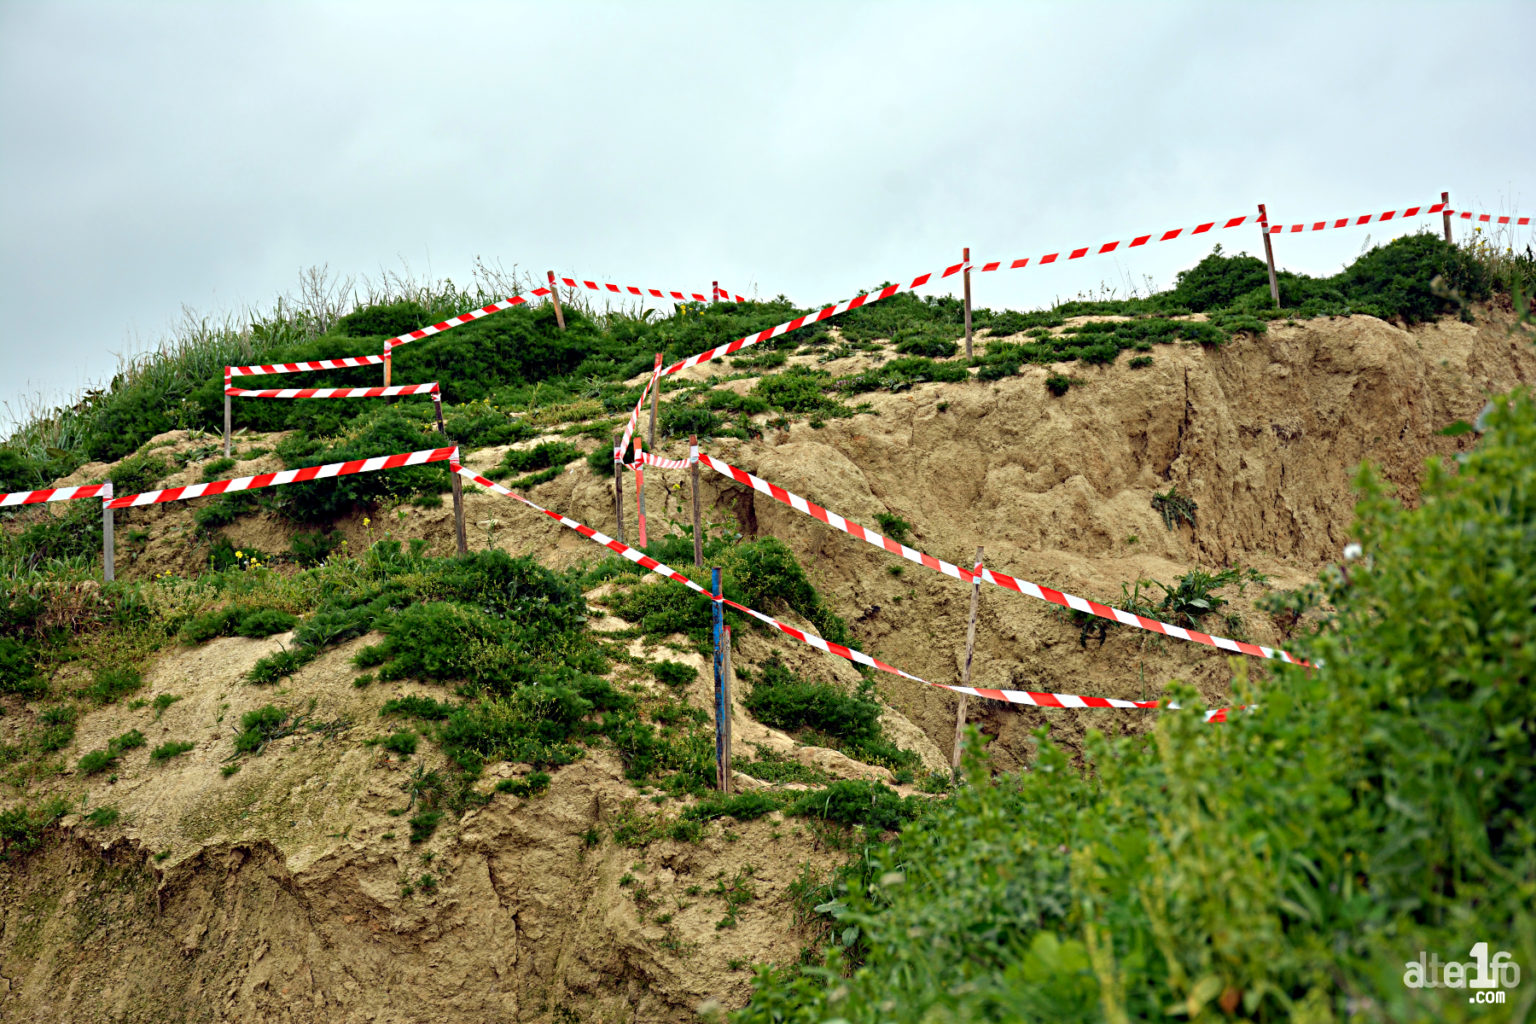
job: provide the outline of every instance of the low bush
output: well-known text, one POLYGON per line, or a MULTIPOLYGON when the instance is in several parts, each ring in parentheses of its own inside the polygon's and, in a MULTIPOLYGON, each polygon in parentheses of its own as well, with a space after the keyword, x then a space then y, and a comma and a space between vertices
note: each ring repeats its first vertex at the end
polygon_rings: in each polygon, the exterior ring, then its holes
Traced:
POLYGON ((523 799, 529 799, 546 791, 550 785, 551 777, 547 772, 535 771, 522 778, 512 778, 500 780, 495 787, 497 792, 504 792, 523 799))
POLYGON ((150 756, 152 761, 158 763, 183 754, 195 748, 195 743, 188 741, 169 741, 158 746, 151 751, 150 756))
POLYGON ((847 826, 861 825, 880 831, 897 830, 920 814, 924 802, 915 797, 904 798, 883 783, 864 780, 837 780, 823 789, 804 793, 788 806, 787 813, 798 816, 819 818, 847 826))
POLYGON ((915 765, 915 755, 894 746, 884 734, 880 722, 882 707, 874 696, 873 684, 867 679, 851 694, 830 683, 808 680, 794 674, 775 658, 763 665, 753 678, 742 702, 746 709, 758 722, 833 746, 858 759, 895 768, 915 765))

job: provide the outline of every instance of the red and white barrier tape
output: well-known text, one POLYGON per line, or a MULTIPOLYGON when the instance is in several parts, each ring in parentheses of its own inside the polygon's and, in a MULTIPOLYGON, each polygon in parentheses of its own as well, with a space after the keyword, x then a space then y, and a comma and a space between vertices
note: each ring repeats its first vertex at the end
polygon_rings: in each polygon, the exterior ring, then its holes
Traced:
POLYGON ((107 507, 115 509, 188 499, 231 492, 291 484, 365 472, 371 472, 456 459, 457 447, 441 448, 302 468, 227 480, 216 481, 126 495, 107 502, 107 507))
POLYGON ((1468 211, 1447 210, 1446 212, 1461 219, 1481 223, 1494 223, 1502 225, 1519 225, 1523 226, 1531 224, 1532 219, 1528 216, 1521 217, 1494 215, 1485 213, 1479 214, 1468 211))
POLYGON ((637 430, 641 411, 652 389, 658 386, 662 363, 662 353, 656 353, 653 371, 641 393, 627 423, 618 448, 614 451, 614 461, 623 462, 628 453, 631 440, 637 430))
POLYGON ((384 387, 326 388, 255 390, 226 387, 224 394, 233 397, 290 399, 388 397, 419 394, 437 394, 440 390, 438 383, 407 385, 396 385, 384 387))
POLYGON ((708 299, 702 293, 631 286, 562 277, 558 279, 565 285, 572 288, 578 287, 605 293, 638 297, 646 297, 683 302, 729 301, 744 302, 748 301, 745 297, 738 295, 733 296, 725 290, 717 287, 713 287, 714 299, 708 299))
POLYGON ((1178 228, 1135 236, 1129 239, 1108 242, 1045 254, 1040 257, 978 263, 975 268, 978 272, 990 272, 1006 269, 1022 269, 1030 264, 1045 265, 1064 260, 1070 261, 1092 255, 1106 254, 1127 248, 1136 248, 1155 242, 1163 242, 1205 234, 1215 230, 1225 230, 1248 224, 1256 224, 1261 221, 1257 214, 1201 223, 1189 228, 1178 228))
POLYGON ((516 296, 487 305, 458 316, 399 335, 386 341, 383 359, 390 359, 393 348, 446 331, 454 327, 469 323, 493 313, 520 305, 527 304, 530 298, 547 296, 551 294, 551 289, 541 286, 531 290, 527 296, 516 296))
POLYGON ((107 499, 112 496, 112 484, 108 482, 103 484, 44 489, 0 494, 0 507, 8 507, 96 497, 107 499))
POLYGON ((382 364, 385 360, 383 355, 369 355, 295 363, 241 366, 226 366, 225 373, 226 383, 232 376, 278 374, 315 370, 332 369, 382 364))
MULTIPOLYGON (((646 569, 682 584, 711 600, 716 600, 756 619, 810 646, 853 662, 920 683, 971 695, 1012 703, 1045 707, 1078 708, 1097 708, 1178 709, 1178 704, 1155 701, 1130 701, 1111 698, 957 686, 933 683, 856 650, 789 626, 767 615, 723 597, 719 597, 682 574, 645 554, 574 520, 544 508, 453 461, 450 468, 461 476, 497 493, 520 502, 646 569)), ((1207 721, 1225 722, 1230 708, 1204 712, 1207 721)))
POLYGON ((661 458, 650 452, 636 453, 636 461, 652 467, 666 469, 687 469, 699 461, 699 450, 697 446, 692 446, 688 459, 667 459, 661 458))
POLYGON ((1268 234, 1295 233, 1351 227, 1423 215, 1448 212, 1446 202, 1437 202, 1422 206, 1412 206, 1399 210, 1391 210, 1375 214, 1368 214, 1329 220, 1287 225, 1271 223, 1267 225, 1268 234))
MULTIPOLYGON (((1233 652, 1306 666, 1307 662, 1283 650, 1201 633, 1094 602, 983 568, 980 578, 998 586, 1058 605, 1123 624, 1233 652)), ((839 530, 898 556, 955 578, 970 582, 974 579, 974 572, 894 541, 815 504, 753 474, 701 453, 699 461, 715 471, 839 530)))
MULTIPOLYGON (((670 375, 692 366, 707 362, 714 358, 736 352, 743 348, 771 339, 834 316, 892 296, 900 292, 916 290, 935 278, 935 271, 919 275, 904 285, 889 285, 879 290, 831 305, 815 313, 809 313, 762 331, 688 357, 664 369, 662 375, 670 375)), ((941 279, 955 275, 970 267, 969 263, 958 263, 936 274, 941 279)))

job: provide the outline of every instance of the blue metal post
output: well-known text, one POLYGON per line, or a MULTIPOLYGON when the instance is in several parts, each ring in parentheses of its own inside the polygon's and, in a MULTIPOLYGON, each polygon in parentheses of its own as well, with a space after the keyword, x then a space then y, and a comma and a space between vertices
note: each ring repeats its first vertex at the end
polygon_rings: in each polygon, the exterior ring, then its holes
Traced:
POLYGON ((723 605, 719 599, 721 595, 721 568, 717 566, 711 569, 712 592, 716 599, 712 604, 712 621, 714 652, 715 735, 717 768, 717 790, 725 791, 729 768, 725 761, 726 755, 726 733, 729 711, 725 699, 725 642, 723 616, 723 605))

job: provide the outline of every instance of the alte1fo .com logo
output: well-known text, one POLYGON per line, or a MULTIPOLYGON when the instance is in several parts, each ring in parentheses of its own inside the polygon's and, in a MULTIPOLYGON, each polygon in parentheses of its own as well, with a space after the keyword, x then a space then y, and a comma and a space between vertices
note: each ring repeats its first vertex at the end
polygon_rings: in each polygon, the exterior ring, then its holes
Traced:
POLYGON ((1478 942, 1469 952, 1473 962, 1442 962, 1437 954, 1420 953, 1418 960, 1406 962, 1403 983, 1410 988, 1463 988, 1473 990, 1467 1001, 1476 1004, 1502 1004, 1506 1002, 1506 990, 1518 987, 1521 974, 1520 968, 1508 951, 1499 951, 1489 958, 1488 942, 1478 942))

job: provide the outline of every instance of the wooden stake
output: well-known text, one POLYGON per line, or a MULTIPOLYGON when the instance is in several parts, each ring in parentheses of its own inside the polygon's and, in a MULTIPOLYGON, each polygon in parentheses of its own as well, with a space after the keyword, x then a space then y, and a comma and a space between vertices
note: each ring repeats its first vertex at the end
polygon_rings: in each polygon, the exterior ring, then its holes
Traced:
MULTIPOLYGON (((971 273, 968 267, 963 273, 964 315, 965 349, 967 359, 972 358, 973 352, 971 273)), ((966 246, 963 250, 963 261, 968 264, 970 260, 970 248, 966 246)))
MULTIPOLYGON (((459 555, 467 555, 467 541, 463 502, 462 479, 458 473, 450 471, 455 524, 456 547, 459 555)), ((436 415, 437 425, 440 435, 447 439, 442 409, 440 392, 431 395, 436 415)))
POLYGON ((561 331, 565 331, 565 323, 561 306, 558 295, 558 287, 552 270, 547 272, 549 286, 551 291, 551 300, 554 306, 558 326, 561 331))
POLYGON ((1447 243, 1452 243, 1452 218, 1449 209, 1449 197, 1448 192, 1442 191, 1442 203, 1446 204, 1446 210, 1443 215, 1444 238, 1447 243))
POLYGON ((622 476, 622 464, 620 460, 619 447, 622 434, 615 431, 612 440, 612 446, 614 453, 613 471, 614 475, 614 495, 616 514, 616 539, 623 543, 625 539, 622 476))
POLYGON ((232 398, 226 394, 224 398, 224 425, 223 452, 225 457, 230 457, 231 451, 232 398))
POLYGON ((383 383, 386 387, 391 386, 392 368, 392 350, 386 343, 386 347, 383 353, 383 383))
POLYGON ((725 639, 723 623, 723 605, 719 599, 721 595, 721 568, 717 566, 711 568, 711 587, 716 599, 712 603, 712 628, 714 647, 713 666, 714 670, 715 734, 717 769, 717 789, 723 792, 727 791, 729 783, 729 768, 726 758, 726 731, 729 709, 725 702, 726 689, 725 678, 725 639))
POLYGON ((1280 308, 1280 299, 1271 239, 1265 204, 1260 203, 1258 207, 1268 270, 1269 283, 1272 299, 1276 308, 1280 308))
POLYGON ((111 482, 106 485, 103 495, 103 582, 113 582, 115 578, 115 567, 114 510, 108 506, 113 495, 111 482))
POLYGON ((634 448, 635 454, 634 469, 636 484, 637 516, 638 524, 638 541, 640 548, 644 549, 647 545, 647 514, 643 464, 641 458, 643 451, 641 440, 637 435, 634 439, 634 448))
MULTIPOLYGON (((703 555, 701 520, 700 473, 698 461, 694 461, 691 467, 694 561, 695 567, 702 568, 703 564, 703 555)), ((697 446, 697 435, 690 435, 690 456, 697 446)))
POLYGON ((732 771, 731 767, 733 746, 732 741, 733 701, 732 632, 730 627, 726 626, 724 630, 725 637, 724 648, 724 691, 723 695, 724 717, 724 745, 722 783, 722 792, 729 794, 732 790, 732 771))
POLYGON ((712 302, 716 302, 721 301, 721 294, 718 285, 718 281, 712 281, 712 302))
MULTIPOLYGON (((969 686, 975 639, 983 554, 983 546, 978 546, 976 554, 976 562, 970 606, 965 659, 962 672, 961 686, 969 686)), ((967 696, 961 693, 958 706, 952 762, 952 766, 956 771, 960 768, 966 721, 967 696)))

